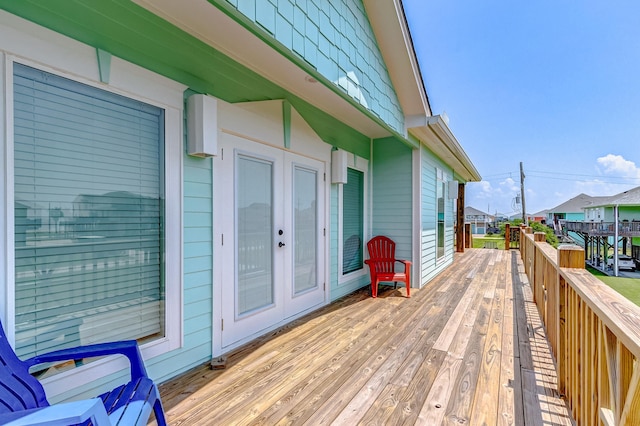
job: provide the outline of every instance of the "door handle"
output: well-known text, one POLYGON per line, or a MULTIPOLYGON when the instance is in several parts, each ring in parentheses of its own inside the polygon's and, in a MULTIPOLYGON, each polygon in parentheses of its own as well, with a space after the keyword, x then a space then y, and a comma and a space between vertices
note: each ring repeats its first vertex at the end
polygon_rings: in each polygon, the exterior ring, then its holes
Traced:
POLYGON ((285 245, 285 243, 283 242, 279 242, 278 245, 280 247, 284 247, 285 245))

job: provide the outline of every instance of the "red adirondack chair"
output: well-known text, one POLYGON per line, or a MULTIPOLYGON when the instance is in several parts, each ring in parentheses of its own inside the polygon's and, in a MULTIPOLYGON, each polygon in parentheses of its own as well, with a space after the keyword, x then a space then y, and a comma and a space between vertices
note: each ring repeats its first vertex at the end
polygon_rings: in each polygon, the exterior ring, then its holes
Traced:
POLYGON ((407 297, 410 297, 410 277, 411 261, 405 260, 395 259, 395 242, 384 236, 375 236, 367 244, 369 255, 369 259, 364 261, 369 266, 371 277, 371 289, 372 297, 377 297, 379 282, 394 282, 394 288, 397 288, 397 281, 404 281, 406 286, 407 297), (404 264, 404 273, 396 272, 395 269, 396 262, 404 264))

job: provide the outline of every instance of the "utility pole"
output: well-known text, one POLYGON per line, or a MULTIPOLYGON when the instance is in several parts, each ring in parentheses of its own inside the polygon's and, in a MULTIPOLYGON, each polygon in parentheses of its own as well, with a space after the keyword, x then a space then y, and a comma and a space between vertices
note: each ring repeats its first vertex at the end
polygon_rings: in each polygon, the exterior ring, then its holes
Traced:
POLYGON ((525 196, 524 181, 525 175, 523 169, 523 162, 520 162, 520 171, 521 189, 522 211, 522 219, 525 226, 528 226, 528 222, 526 214, 525 196))

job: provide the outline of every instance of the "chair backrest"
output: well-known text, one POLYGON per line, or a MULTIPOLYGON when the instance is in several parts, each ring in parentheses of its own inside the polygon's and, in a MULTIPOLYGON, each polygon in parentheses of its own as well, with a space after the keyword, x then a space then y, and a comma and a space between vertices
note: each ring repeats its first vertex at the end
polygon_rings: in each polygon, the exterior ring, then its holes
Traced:
POLYGON ((369 240, 367 244, 370 259, 375 262, 375 268, 377 273, 393 272, 395 264, 395 242, 385 236, 377 236, 369 240))
POLYGON ((46 395, 42 386, 39 381, 29 374, 28 368, 16 355, 7 338, 1 323, 0 325, 0 413, 18 412, 23 410, 41 407, 45 407, 49 405, 46 399, 46 395))

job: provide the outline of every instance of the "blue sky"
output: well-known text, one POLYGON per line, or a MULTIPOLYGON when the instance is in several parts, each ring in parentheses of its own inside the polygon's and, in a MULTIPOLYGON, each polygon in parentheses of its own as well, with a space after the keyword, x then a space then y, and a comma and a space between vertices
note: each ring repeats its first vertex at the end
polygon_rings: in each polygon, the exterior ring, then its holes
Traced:
POLYGON ((589 0, 577 2, 549 1, 478 0, 448 1, 404 0, 404 6, 426 88, 434 114, 445 112, 449 118, 449 126, 483 177, 483 182, 467 184, 466 205, 491 213, 514 214, 514 197, 520 192, 519 165, 523 162, 525 174, 525 197, 527 212, 532 213, 555 206, 581 193, 592 195, 612 195, 640 185, 640 2, 624 0, 613 3, 589 0))

